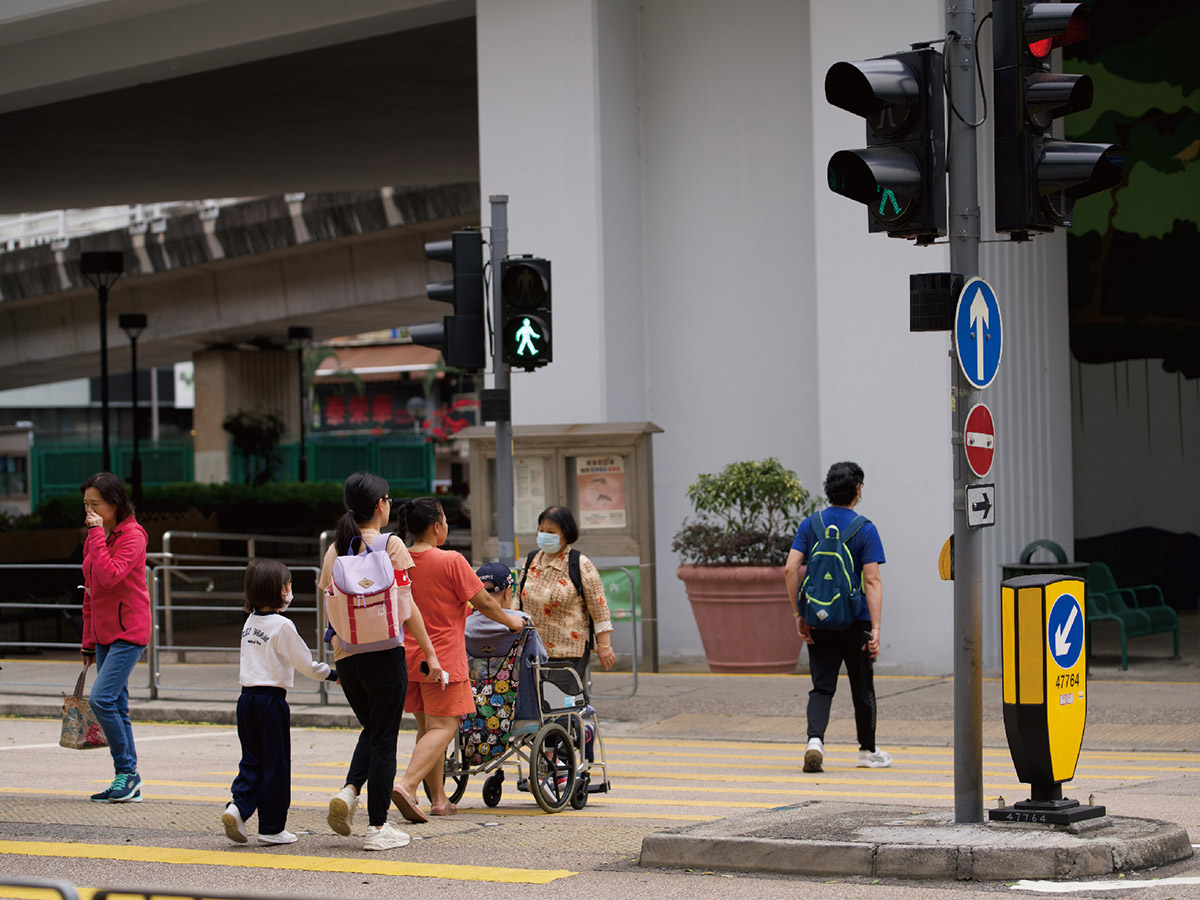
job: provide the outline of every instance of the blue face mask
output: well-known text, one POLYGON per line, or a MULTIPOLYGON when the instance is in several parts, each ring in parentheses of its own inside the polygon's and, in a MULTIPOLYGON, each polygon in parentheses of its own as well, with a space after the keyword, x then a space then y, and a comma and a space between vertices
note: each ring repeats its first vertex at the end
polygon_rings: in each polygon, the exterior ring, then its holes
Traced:
POLYGON ((560 548, 560 535, 538 531, 537 542, 539 549, 546 553, 551 554, 558 552, 560 548))

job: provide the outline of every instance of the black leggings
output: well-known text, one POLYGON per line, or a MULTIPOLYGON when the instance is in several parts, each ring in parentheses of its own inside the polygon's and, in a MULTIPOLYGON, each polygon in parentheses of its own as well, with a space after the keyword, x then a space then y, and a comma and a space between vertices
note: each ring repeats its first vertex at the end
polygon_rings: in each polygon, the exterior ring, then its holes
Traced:
POLYGON ((339 681, 344 694, 362 727, 345 781, 361 793, 362 785, 367 784, 369 824, 378 828, 386 822, 395 778, 398 734, 407 687, 407 673, 403 646, 386 650, 346 656, 337 662, 339 681))

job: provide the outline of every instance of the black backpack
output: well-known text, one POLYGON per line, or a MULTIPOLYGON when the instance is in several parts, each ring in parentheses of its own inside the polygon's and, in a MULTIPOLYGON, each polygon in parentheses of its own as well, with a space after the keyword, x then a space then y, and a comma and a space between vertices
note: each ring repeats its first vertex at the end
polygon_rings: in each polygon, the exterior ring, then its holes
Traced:
MULTIPOLYGON (((588 638, 584 653, 590 653, 594 640, 594 628, 593 621, 584 596, 580 566, 580 551, 573 548, 568 551, 568 570, 570 579, 582 603, 584 611, 588 621, 588 638)), ((523 612, 523 601, 522 596, 527 574, 534 558, 539 551, 535 549, 528 554, 522 572, 517 594, 519 609, 523 612)))

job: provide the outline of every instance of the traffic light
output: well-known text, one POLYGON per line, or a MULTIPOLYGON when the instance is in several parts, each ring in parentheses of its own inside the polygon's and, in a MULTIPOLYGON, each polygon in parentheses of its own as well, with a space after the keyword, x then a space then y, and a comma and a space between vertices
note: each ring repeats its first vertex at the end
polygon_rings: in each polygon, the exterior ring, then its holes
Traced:
POLYGON ((997 232, 1010 234, 1013 240, 1028 240, 1031 232, 1050 232, 1057 226, 1071 226, 1074 200, 1120 184, 1125 154, 1119 145, 1071 142, 1054 139, 1052 129, 1054 119, 1091 107, 1093 96, 1092 79, 1086 75, 1052 74, 1050 56, 1052 49, 1085 39, 1090 34, 1092 9, 1082 3, 1030 2, 1026 0, 995 0, 993 7, 993 36, 995 120, 995 223, 997 232))
POLYGON ((501 307, 503 362, 510 366, 530 370, 552 362, 551 265, 549 260, 527 256, 506 258, 501 264, 501 307))
POLYGON ((918 244, 928 244, 947 233, 943 59, 940 52, 925 47, 865 61, 835 63, 826 73, 825 92, 828 103, 866 118, 867 149, 837 151, 828 162, 828 179, 831 190, 867 205, 869 232, 886 231, 889 237, 914 238, 918 244))
POLYGON ((413 343, 442 349, 445 364, 449 367, 466 370, 485 369, 487 359, 484 324, 484 297, 482 243, 482 232, 464 230, 453 232, 451 239, 425 243, 425 253, 430 259, 451 264, 453 271, 452 281, 427 284, 426 291, 430 299, 451 303, 455 312, 443 318, 442 322, 427 323, 411 326, 409 332, 413 343))

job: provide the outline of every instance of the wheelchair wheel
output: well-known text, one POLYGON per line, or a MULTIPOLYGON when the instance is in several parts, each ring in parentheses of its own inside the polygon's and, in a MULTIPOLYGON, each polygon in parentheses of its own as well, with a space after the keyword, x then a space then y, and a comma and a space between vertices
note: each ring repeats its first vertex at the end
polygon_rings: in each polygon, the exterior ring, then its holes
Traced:
POLYGON ((578 774, 575 787, 570 797, 570 804, 573 809, 580 810, 584 808, 588 801, 588 789, 590 780, 590 776, 587 772, 578 774))
POLYGON ((539 806, 548 813, 560 812, 570 801, 577 778, 577 767, 575 749, 567 730, 559 723, 549 722, 541 728, 533 740, 530 751, 530 774, 529 785, 539 806))
POLYGON ((482 791, 484 802, 488 807, 493 808, 499 804, 502 793, 502 783, 504 779, 504 774, 503 770, 498 770, 487 778, 484 783, 482 791))
MULTIPOLYGON (((469 778, 468 774, 453 774, 458 771, 459 765, 454 749, 450 749, 447 753, 443 770, 443 781, 449 780, 453 782, 454 788, 447 791, 449 802, 455 804, 462 798, 465 793, 469 778)), ((428 786, 423 783, 424 791, 427 798, 432 801, 428 786)))

